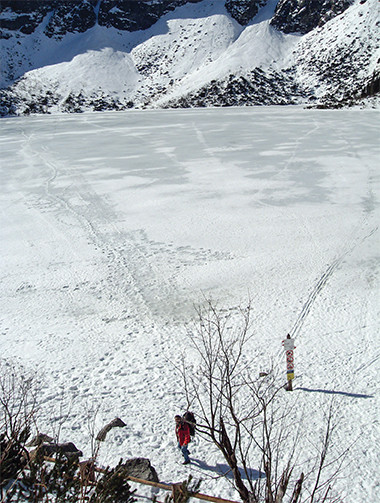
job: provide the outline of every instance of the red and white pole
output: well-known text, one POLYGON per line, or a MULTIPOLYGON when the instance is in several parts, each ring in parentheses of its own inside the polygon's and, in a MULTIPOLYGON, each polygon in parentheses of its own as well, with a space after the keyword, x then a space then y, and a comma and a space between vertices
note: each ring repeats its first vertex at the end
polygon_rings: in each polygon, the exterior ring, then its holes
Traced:
POLYGON ((291 339, 290 334, 288 334, 286 339, 282 341, 283 346, 286 353, 287 375, 288 385, 287 383, 286 390, 289 391, 293 391, 292 382, 294 378, 294 351, 295 347, 294 343, 294 339, 291 339))

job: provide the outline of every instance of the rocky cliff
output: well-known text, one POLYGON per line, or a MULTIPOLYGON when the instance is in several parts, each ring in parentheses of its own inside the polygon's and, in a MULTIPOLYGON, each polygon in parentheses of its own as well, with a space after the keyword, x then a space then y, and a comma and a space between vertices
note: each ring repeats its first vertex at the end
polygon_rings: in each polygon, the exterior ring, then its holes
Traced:
POLYGON ((337 102, 350 100, 363 92, 378 72, 380 54, 378 8, 377 0, 76 0, 0 0, 0 12, 2 68, 0 113, 18 113, 118 109, 163 106, 214 106, 337 102))
MULTIPOLYGON (((133 31, 144 30, 152 26, 159 18, 178 7, 187 3, 197 3, 203 0, 65 0, 49 0, 41 2, 40 0, 2 0, 0 5, 2 13, 1 21, 2 37, 10 36, 7 32, 17 30, 24 34, 31 34, 39 27, 47 15, 48 19, 43 31, 47 37, 61 37, 67 33, 84 32, 92 27, 97 23, 101 26, 113 27, 119 30, 133 31)), ((285 33, 297 32, 306 33, 317 27, 321 26, 335 16, 340 14, 352 4, 354 0, 280 0, 271 24, 285 33)), ((243 26, 248 24, 258 12, 259 8, 266 4, 267 0, 219 0, 224 2, 226 9, 235 20, 243 26)))
POLYGON ((285 33, 298 33, 305 34, 318 27, 322 26, 336 16, 344 12, 348 7, 354 3, 354 0, 280 0, 277 6, 271 25, 285 33))

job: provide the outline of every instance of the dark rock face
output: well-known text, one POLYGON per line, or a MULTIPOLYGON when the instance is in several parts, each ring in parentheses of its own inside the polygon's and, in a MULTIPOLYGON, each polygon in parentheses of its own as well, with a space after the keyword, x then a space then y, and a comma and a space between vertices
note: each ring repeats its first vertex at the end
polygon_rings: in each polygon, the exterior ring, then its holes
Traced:
MULTIPOLYGON (((69 32, 83 32, 92 27, 96 21, 95 8, 98 0, 70 0, 72 1, 54 0, 43 1, 37 0, 3 0, 1 3, 1 9, 3 13, 3 17, 1 21, 1 30, 18 30, 25 34, 32 34, 48 14, 50 18, 44 31, 45 35, 51 37, 55 35, 59 37, 69 32)), ((2 37, 6 36, 3 32, 2 37)))
POLYGON ((144 2, 121 1, 109 0, 103 0, 100 6, 98 21, 100 25, 108 27, 114 27, 120 30, 136 31, 136 30, 149 28, 158 19, 154 11, 148 3, 144 2))
MULTIPOLYGON (((1 28, 7 30, 18 30, 25 34, 32 34, 48 14, 50 18, 44 31, 45 35, 49 37, 61 37, 67 33, 83 32, 97 24, 107 27, 113 27, 119 30, 135 31, 149 28, 163 15, 187 3, 197 3, 203 0, 101 0, 99 4, 97 0, 1 0, 1 10, 6 14, 1 21, 1 28)), ((242 25, 246 25, 257 13, 259 6, 265 4, 267 0, 225 0, 226 10, 242 25)), ((6 38, 6 32, 1 35, 6 38)))
MULTIPOLYGON (((1 28, 7 30, 19 30, 25 34, 32 34, 49 13, 50 17, 44 31, 48 37, 61 37, 67 33, 74 32, 83 32, 92 27, 97 23, 102 26, 111 27, 121 30, 133 31, 146 29, 153 25, 160 17, 180 6, 189 3, 197 3, 203 0, 101 0, 98 6, 98 0, 1 0, 1 11, 6 14, 1 21, 1 28)), ((285 33, 297 32, 304 34, 325 23, 348 8, 354 0, 280 0, 271 23, 274 27, 285 33)), ((243 26, 254 18, 260 7, 266 4, 267 0, 225 0, 225 7, 232 17, 243 26)), ((2 37, 7 37, 7 33, 3 33, 2 37)))
POLYGON ((53 6, 54 2, 41 2, 38 0, 22 0, 18 1, 10 0, 2 0, 0 5, 3 15, 0 26, 1 29, 12 30, 18 30, 25 34, 32 34, 48 12, 54 8, 53 6), (8 13, 8 17, 4 15, 8 13))
MULTIPOLYGON (((163 15, 184 4, 188 3, 187 0, 162 0, 158 1, 148 0, 102 0, 99 11, 98 22, 101 26, 112 27, 122 30, 134 31, 147 29, 151 26, 163 15)), ((202 0, 192 0, 192 3, 196 3, 202 0)))
POLYGON ((295 84, 292 76, 287 71, 266 73, 262 69, 257 68, 243 76, 230 75, 225 80, 213 80, 206 86, 179 99, 168 102, 166 108, 185 108, 217 106, 223 107, 232 106, 275 105, 296 104, 299 99, 307 97, 304 91, 295 84))
POLYGON ((225 5, 227 10, 236 21, 243 26, 247 25, 249 21, 251 21, 258 12, 260 6, 265 5, 266 0, 226 0, 225 5))
MULTIPOLYGON (((92 27, 98 22, 100 26, 113 27, 120 30, 134 31, 147 29, 151 26, 163 15, 186 3, 196 3, 202 0, 101 0, 99 4, 98 0, 49 0, 45 1, 35 0, 2 0, 0 9, 9 16, 4 15, 1 24, 1 28, 7 30, 19 30, 26 35, 34 32, 45 16, 49 14, 50 18, 44 32, 49 37, 59 37, 71 32, 83 32, 92 27)), ((3 37, 7 36, 3 33, 3 37)))
POLYGON ((371 96, 375 96, 376 94, 380 94, 380 70, 378 70, 374 72, 372 76, 369 80, 363 87, 361 91, 361 98, 369 97, 371 96))
POLYGON ((94 26, 96 22, 96 16, 94 8, 96 4, 96 0, 83 0, 80 2, 57 2, 49 22, 44 32, 49 37, 55 36, 59 37, 64 35, 69 32, 73 33, 77 32, 81 33, 94 26))
POLYGON ((276 8, 275 14, 271 22, 272 26, 285 33, 298 33, 305 34, 317 27, 323 26, 326 22, 345 11, 353 2, 353 0, 280 0, 276 8))

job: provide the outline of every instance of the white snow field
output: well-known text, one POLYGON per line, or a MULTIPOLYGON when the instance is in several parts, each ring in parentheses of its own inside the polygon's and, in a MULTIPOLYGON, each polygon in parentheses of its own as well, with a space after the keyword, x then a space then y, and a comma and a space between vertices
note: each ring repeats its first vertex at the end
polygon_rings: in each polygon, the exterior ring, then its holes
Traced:
POLYGON ((379 112, 374 110, 308 111, 298 107, 242 108, 238 109, 164 110, 41 116, 1 119, 0 356, 38 371, 43 378, 41 427, 48 435, 60 431, 60 439, 73 442, 89 456, 91 416, 97 430, 118 415, 128 426, 113 430, 100 450, 100 463, 116 464, 120 458, 148 457, 164 483, 183 481, 189 473, 204 480, 201 492, 236 500, 239 496, 227 479, 217 476, 226 464, 219 453, 197 437, 190 450, 194 463, 183 468, 173 433, 173 415, 183 411, 187 404, 172 363, 187 348, 186 335, 195 320, 194 306, 211 297, 223 308, 232 309, 252 298, 253 312, 252 375, 269 369, 272 359, 285 372, 285 357, 280 343, 290 330, 296 337, 294 391, 280 396, 294 407, 295 428, 301 410, 308 431, 303 440, 305 456, 323 430, 323 411, 334 397, 340 420, 332 452, 351 446, 346 467, 336 486, 345 502, 379 502, 380 477, 379 426, 380 411, 379 276, 380 239, 379 112))

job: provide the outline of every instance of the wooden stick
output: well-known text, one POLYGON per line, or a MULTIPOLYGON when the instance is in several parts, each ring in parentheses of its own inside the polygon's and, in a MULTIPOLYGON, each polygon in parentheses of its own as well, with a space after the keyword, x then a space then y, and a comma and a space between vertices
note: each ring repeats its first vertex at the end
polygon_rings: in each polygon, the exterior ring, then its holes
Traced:
MULTIPOLYGON (((131 476, 127 476, 127 479, 135 482, 156 487, 163 489, 163 490, 172 491, 173 483, 172 485, 148 481, 131 476)), ((200 493, 196 493, 191 496, 198 499, 208 501, 215 503, 237 503, 236 501, 224 499, 222 498, 211 496, 200 493)))
MULTIPOLYGON (((131 476, 126 476, 127 480, 138 483, 155 487, 165 490, 169 491, 173 491, 173 486, 179 484, 165 484, 163 483, 150 481, 131 476)), ((207 495, 200 493, 195 493, 190 497, 215 503, 238 503, 238 502, 217 497, 207 495)), ((49 462, 54 462, 57 461, 53 458, 44 456, 44 459, 49 462)), ((102 473, 106 473, 105 469, 95 467, 95 471, 102 473)))

